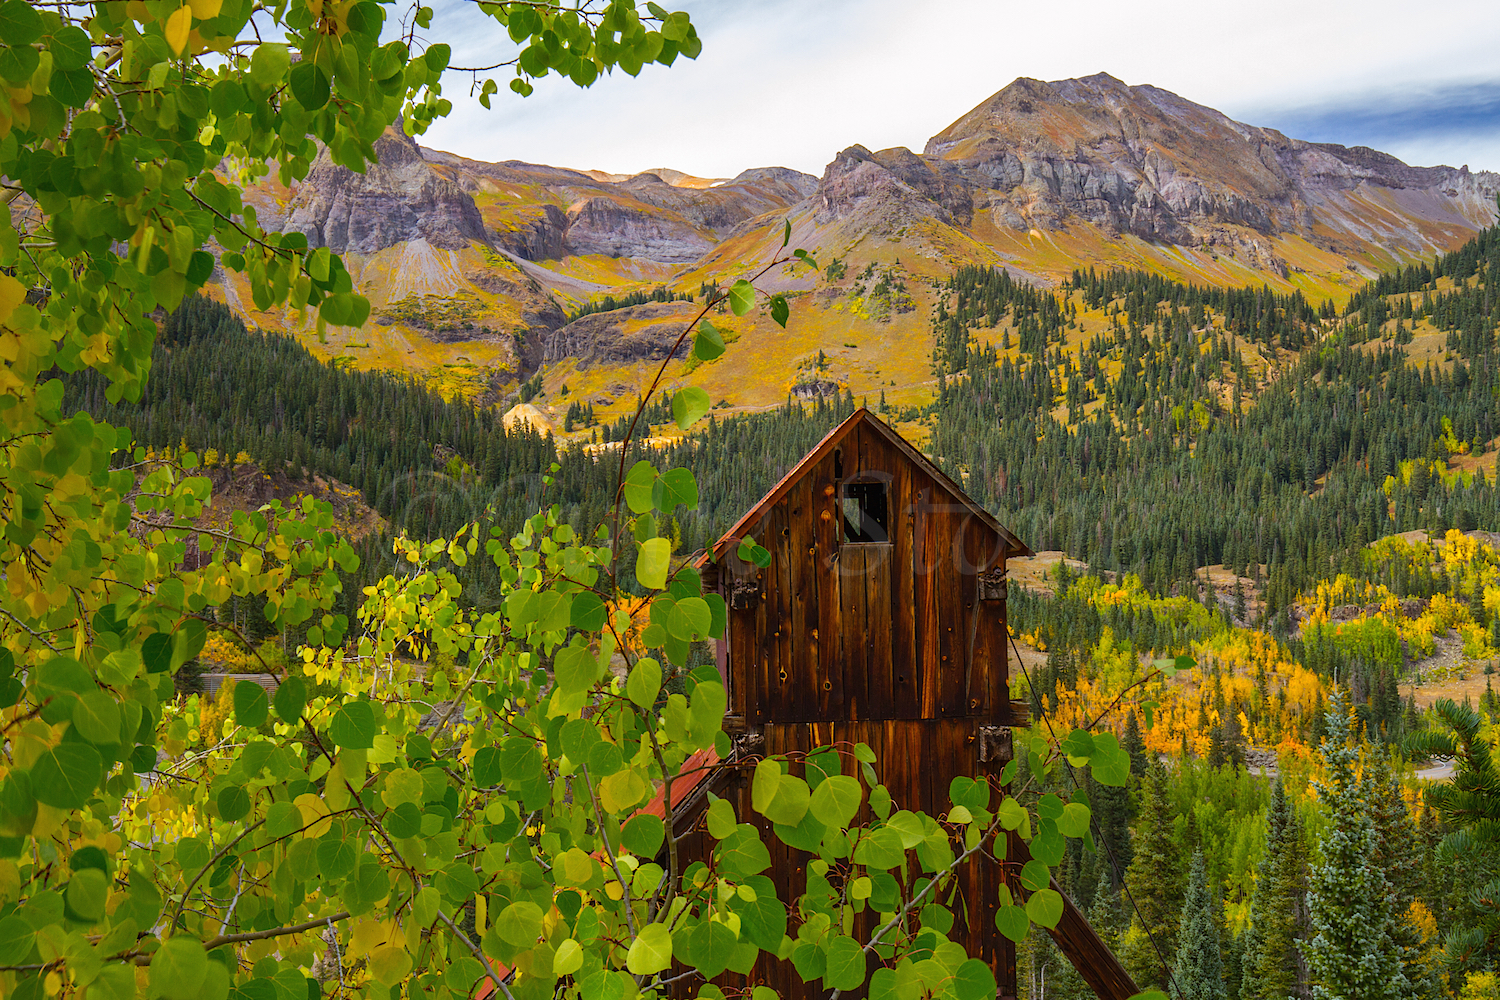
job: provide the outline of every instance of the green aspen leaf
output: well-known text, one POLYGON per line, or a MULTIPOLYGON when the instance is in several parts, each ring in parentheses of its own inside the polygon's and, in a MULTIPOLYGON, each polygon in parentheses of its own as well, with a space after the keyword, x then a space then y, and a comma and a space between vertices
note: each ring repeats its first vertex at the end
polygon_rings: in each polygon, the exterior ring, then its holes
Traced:
POLYGON ((0 39, 10 46, 28 46, 39 39, 45 29, 43 21, 30 4, 22 0, 6 0, 0 7, 0 39))
POLYGON ((708 810, 706 818, 708 830, 711 836, 718 840, 722 840, 730 836, 735 830, 737 822, 733 807, 727 799, 720 798, 713 801, 708 810))
POLYGON ((85 67, 91 55, 91 43, 87 33, 75 25, 64 25, 52 33, 48 48, 52 55, 54 70, 79 70, 85 67))
POLYGON ((42 753, 30 771, 31 789, 37 800, 46 805, 65 810, 80 809, 88 800, 104 776, 103 760, 97 751, 87 745, 76 743, 63 743, 42 753))
POLYGON ((269 698, 261 685, 253 681, 245 680, 235 683, 233 694, 236 722, 240 725, 250 728, 258 728, 267 720, 269 709, 269 698))
POLYGON ((72 714, 73 727, 84 740, 94 744, 104 745, 120 743, 121 718, 119 704, 108 694, 100 689, 83 694, 73 705, 72 714))
POLYGON ((801 823, 808 810, 810 801, 810 789, 803 779, 788 775, 780 775, 770 800, 760 811, 766 818, 777 824, 794 827, 801 823))
POLYGON ((598 595, 590 591, 584 591, 573 596, 570 612, 570 626, 586 632, 597 632, 603 629, 607 619, 607 609, 598 595))
POLYGON ((507 905, 495 919, 495 928, 503 940, 515 947, 530 947, 536 944, 542 932, 543 912, 537 904, 525 900, 507 905))
POLYGON ((631 819, 623 828, 621 833, 622 843, 631 853, 642 858, 654 858, 664 842, 665 827, 662 819, 648 813, 641 813, 631 819))
POLYGON ((1191 656, 1184 654, 1180 654, 1175 658, 1174 663, 1175 668, 1179 671, 1189 671, 1195 669, 1197 665, 1196 660, 1191 656))
POLYGON ((694 357, 701 361, 713 361, 725 353, 726 345, 719 330, 706 320, 700 323, 694 337, 693 352, 694 357))
POLYGON ((392 809, 385 817, 384 826, 391 836, 402 839, 421 835, 422 814, 416 805, 410 802, 402 802, 392 809))
POLYGON ((699 503, 699 493, 695 477, 691 471, 685 468, 674 468, 662 474, 653 487, 653 504, 656 510, 667 512, 673 511, 679 504, 685 506, 690 510, 697 510, 699 503))
POLYGON ((672 939, 667 927, 660 923, 651 923, 642 928, 628 950, 626 962, 627 968, 633 975, 653 975, 669 968, 672 962, 672 939))
POLYGON ((640 460, 627 473, 623 486, 624 497, 629 508, 634 514, 643 514, 651 512, 654 508, 654 486, 658 476, 656 470, 649 461, 640 460))
POLYGON ((86 68, 74 69, 54 69, 49 82, 49 90, 52 96, 65 106, 73 108, 82 108, 87 105, 94 93, 95 79, 92 73, 86 68))
POLYGON ((257 45, 252 56, 250 76, 256 85, 265 90, 270 90, 280 85, 286 78, 291 67, 290 54, 286 45, 277 43, 267 43, 257 45))
POLYGON ((349 749, 373 749, 376 726, 373 709, 368 702, 356 700, 344 703, 335 713, 329 725, 329 734, 336 745, 349 749))
POLYGON ((769 851, 761 841, 755 827, 741 822, 732 834, 722 840, 718 848, 719 867, 727 876, 743 878, 764 871, 771 863, 769 851))
POLYGON ((1015 831, 1028 821, 1023 807, 1012 797, 1007 796, 1000 805, 998 812, 1001 825, 1006 831, 1015 831))
POLYGON ((665 538, 657 537, 641 542, 636 567, 636 579, 646 588, 656 590, 665 589, 667 572, 669 567, 671 551, 671 542, 665 538))
POLYGON ((208 973, 208 957, 201 942, 187 934, 177 934, 164 941, 151 958, 149 969, 150 993, 170 1000, 197 1000, 208 973))
POLYGON ((707 637, 712 624, 712 617, 707 604, 702 598, 690 597, 677 602, 668 614, 666 626, 670 635, 684 641, 690 641, 707 637))
POLYGON ((854 938, 844 935, 836 935, 828 943, 825 969, 823 980, 825 988, 849 991, 857 989, 864 984, 866 973, 866 958, 864 950, 854 938))
POLYGON ((194 658, 202 651, 207 639, 207 626, 202 620, 195 618, 188 618, 180 624, 173 634, 173 645, 171 663, 173 670, 194 658))
POLYGON ((141 654, 144 665, 148 673, 160 673, 171 669, 172 648, 173 644, 171 635, 166 633, 155 633, 144 640, 141 647, 141 654))
POLYGON ((1030 860, 1023 866, 1019 876, 1022 884, 1029 890, 1034 892, 1047 887, 1050 883, 1051 877, 1050 869, 1040 861, 1030 860))
POLYGON ((689 428, 708 412, 712 404, 709 396, 702 388, 690 386, 680 390, 673 395, 671 405, 674 418, 679 427, 685 431, 689 428))
POLYGON ((716 920, 703 920, 691 933, 690 950, 695 968, 705 977, 716 977, 722 974, 728 966, 738 942, 737 934, 727 925, 716 920))
POLYGON ((1155 990, 1148 990, 1131 995, 1130 1000, 1170 1000, 1167 994, 1161 991, 1155 990))
POLYGON ((761 813, 770 806, 783 775, 781 762, 767 757, 757 764, 752 782, 752 808, 761 813))
POLYGON ((785 329, 789 316, 789 303, 783 294, 777 293, 770 298, 770 309, 772 320, 785 329))
POLYGON ((958 1000, 992 1000, 997 994, 997 983, 992 971, 987 963, 979 959, 969 959, 960 964, 953 977, 953 981, 950 988, 958 1000))
POLYGON ((756 294, 754 286, 748 281, 743 278, 735 282, 729 290, 728 295, 730 307, 736 316, 745 316, 754 306, 756 294))
POLYGON ((290 69, 288 84, 293 96, 302 107, 309 111, 315 111, 327 104, 331 93, 331 83, 323 69, 311 61, 303 60, 290 69))
POLYGON ((1065 837, 1082 838, 1088 833, 1090 827, 1091 813, 1088 806, 1078 802, 1071 802, 1065 805, 1062 816, 1057 819, 1057 826, 1060 833, 1065 837))
POLYGON ((889 817, 892 803, 889 791, 884 785, 877 785, 870 790, 869 798, 870 806, 875 815, 882 820, 889 817))
POLYGON ((627 681, 626 692, 631 701, 642 709, 649 709, 655 702, 660 690, 662 675, 662 669, 658 661, 649 657, 639 659, 631 671, 627 681))
POLYGON ((887 826, 900 837, 902 849, 910 849, 915 847, 925 839, 923 824, 915 814, 903 809, 889 819, 887 826))
POLYGON ((334 836, 319 842, 316 849, 316 857, 319 874, 326 879, 339 879, 354 871, 358 860, 358 853, 353 843, 342 838, 334 836))
POLYGON ((0 919, 0 965, 11 965, 20 964, 30 952, 34 942, 34 931, 30 924, 14 914, 0 919))
POLYGON ((1095 780, 1102 784, 1117 787, 1123 786, 1128 782, 1130 770, 1130 758, 1128 752, 1119 747, 1116 737, 1111 733, 1101 733, 1094 736, 1094 751, 1090 759, 1090 768, 1095 780))
POLYGON ((306 685, 300 674, 292 673, 277 687, 273 701, 276 712, 283 722, 293 723, 299 720, 306 704, 306 685))
POLYGON ((575 694, 585 691, 593 685, 598 678, 599 666, 597 657, 584 645, 571 645, 559 651, 554 660, 554 675, 559 688, 566 694, 575 694))
POLYGON ((826 777, 812 793, 809 806, 815 816, 824 826, 841 829, 847 827, 857 813, 863 800, 863 792, 859 781, 852 777, 840 774, 826 777))
POLYGON ((570 938, 559 943, 553 959, 553 974, 560 977, 572 975, 581 969, 584 961, 584 950, 577 940, 570 938))
POLYGON ((1035 837, 1031 841, 1030 850, 1034 858, 1051 867, 1059 865, 1066 850, 1066 841, 1058 831, 1054 821, 1044 819, 1040 821, 1035 837))
POLYGON ((1083 729, 1075 729, 1061 741, 1060 750, 1071 758, 1075 766, 1080 766, 1087 761, 1094 749, 1094 741, 1092 735, 1083 729))
POLYGON ((65 894, 67 909, 77 916, 88 922, 95 922, 103 917, 110 886, 108 878, 104 872, 93 868, 76 871, 67 884, 65 894))
POLYGON ((784 248, 789 244, 792 232, 792 226, 789 218, 785 220, 782 247, 784 248))
POLYGON ((1026 909, 1015 905, 1007 905, 997 908, 995 916, 995 923, 998 930, 1006 937, 1017 944, 1024 940, 1027 935, 1031 920, 1026 909))
POLYGON ((1050 929, 1056 928, 1064 909, 1063 899, 1058 892, 1050 888, 1044 888, 1032 894, 1026 904, 1026 913, 1031 921, 1050 929))
POLYGON ((221 819, 227 822, 231 822, 241 819, 249 813, 252 805, 250 797, 246 789, 238 785, 231 784, 220 791, 216 799, 217 805, 221 819))
POLYGON ((291 802, 274 802, 268 809, 266 817, 266 831, 273 837, 279 838, 288 836, 301 828, 303 824, 300 812, 291 802))
POLYGON ((200 250, 192 253, 185 277, 190 284, 201 286, 207 282, 212 275, 215 264, 213 256, 205 251, 200 250))
POLYGON ((472 773, 475 786, 481 788, 499 785, 503 779, 501 767, 501 752, 499 747, 488 746, 479 748, 475 753, 472 763, 472 773))

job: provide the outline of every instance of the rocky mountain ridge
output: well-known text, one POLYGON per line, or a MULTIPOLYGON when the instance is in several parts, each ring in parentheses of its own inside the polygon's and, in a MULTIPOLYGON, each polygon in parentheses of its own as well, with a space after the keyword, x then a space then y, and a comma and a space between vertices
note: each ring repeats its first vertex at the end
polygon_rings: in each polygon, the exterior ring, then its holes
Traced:
MULTIPOLYGON (((768 317, 750 317, 777 347, 753 353, 751 336, 729 350, 751 367, 742 382, 770 402, 812 381, 928 392, 931 334, 926 318, 940 282, 963 263, 1005 267, 1019 278, 1045 284, 1064 279, 1077 267, 1145 269, 1197 284, 1258 285, 1340 300, 1381 270, 1450 249, 1493 221, 1500 174, 1452 167, 1414 167, 1373 149, 1306 142, 1241 122, 1166 91, 1101 75, 1060 82, 1018 79, 933 136, 921 151, 852 146, 835 155, 819 178, 781 167, 753 168, 727 180, 698 178, 665 167, 628 176, 510 161, 488 163, 422 147, 395 128, 377 142, 381 163, 358 176, 322 158, 295 188, 251 192, 264 225, 305 233, 310 244, 341 251, 375 311, 363 330, 333 331, 316 348, 360 366, 423 371, 502 395, 541 368, 573 383, 630 384, 636 367, 661 359, 690 312, 682 303, 642 302, 639 293, 669 289, 679 298, 758 270, 780 250, 786 221, 794 243, 837 265, 833 271, 773 269, 761 284, 792 295, 796 335, 770 329, 768 317), (619 306, 569 322, 566 314, 609 295, 619 306)), ((255 314, 248 294, 226 275, 223 295, 259 323, 313 333, 309 318, 290 313, 255 314)))

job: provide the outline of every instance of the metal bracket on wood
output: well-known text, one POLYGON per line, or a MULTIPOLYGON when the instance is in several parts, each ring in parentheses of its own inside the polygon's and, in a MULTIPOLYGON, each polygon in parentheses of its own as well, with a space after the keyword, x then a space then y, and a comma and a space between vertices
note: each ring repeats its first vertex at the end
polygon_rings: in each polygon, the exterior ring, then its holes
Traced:
POLYGON ((730 587, 728 604, 732 609, 743 610, 754 606, 760 597, 760 584, 754 580, 735 580, 730 587))
POLYGON ((978 758, 980 763, 1007 763, 1013 758, 1012 739, 1012 731, 1010 727, 1000 726, 980 726, 978 732, 979 737, 978 758))
POLYGON ((759 729, 752 729, 732 737, 733 753, 735 760, 743 760, 748 757, 763 754, 765 746, 765 739, 763 731, 759 729))
POLYGON ((980 575, 979 580, 980 600, 985 601, 1003 601, 1007 599, 1008 594, 1007 571, 1002 568, 997 568, 980 575))

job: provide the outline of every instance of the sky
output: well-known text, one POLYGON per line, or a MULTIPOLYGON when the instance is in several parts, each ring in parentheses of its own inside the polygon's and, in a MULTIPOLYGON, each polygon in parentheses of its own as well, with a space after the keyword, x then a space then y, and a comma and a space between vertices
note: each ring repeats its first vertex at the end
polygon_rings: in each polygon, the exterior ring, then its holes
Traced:
MULTIPOLYGON (((1405 0, 1260 0, 1228 4, 1219 0, 1070 0, 1066 3, 1000 0, 678 0, 663 6, 690 12, 704 46, 698 60, 645 68, 635 79, 618 70, 585 90, 555 76, 538 82, 533 96, 522 99, 507 89, 510 70, 496 71, 501 90, 488 112, 469 96, 469 74, 448 73, 443 88, 455 111, 418 140, 424 145, 483 160, 516 160, 625 174, 663 166, 706 177, 730 177, 750 167, 783 165, 818 175, 838 151, 856 143, 875 149, 903 145, 920 152, 927 139, 1018 77, 1055 80, 1107 72, 1132 85, 1152 84, 1253 125, 1277 128, 1296 139, 1376 147, 1414 164, 1500 169, 1500 12, 1493 0, 1450 0, 1429 17, 1405 0)), ((511 57, 516 52, 502 28, 466 0, 429 0, 438 12, 428 37, 453 44, 453 65, 480 65, 511 57)))

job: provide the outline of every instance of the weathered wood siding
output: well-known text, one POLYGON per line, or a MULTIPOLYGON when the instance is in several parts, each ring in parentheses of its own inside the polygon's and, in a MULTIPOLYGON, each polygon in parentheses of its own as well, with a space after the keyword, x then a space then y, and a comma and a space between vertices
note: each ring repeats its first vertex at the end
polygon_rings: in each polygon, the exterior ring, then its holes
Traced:
POLYGON ((968 507, 881 435, 858 425, 832 451, 803 471, 781 500, 770 507, 747 534, 771 552, 771 565, 763 570, 731 556, 725 568, 730 580, 755 591, 752 598, 731 603, 726 655, 731 674, 730 711, 748 724, 891 719, 981 718, 1003 724, 1009 713, 1004 601, 980 601, 979 574, 1005 567, 1005 542, 968 507), (849 542, 843 539, 840 485, 853 480, 886 482, 889 508, 889 542, 849 542))

